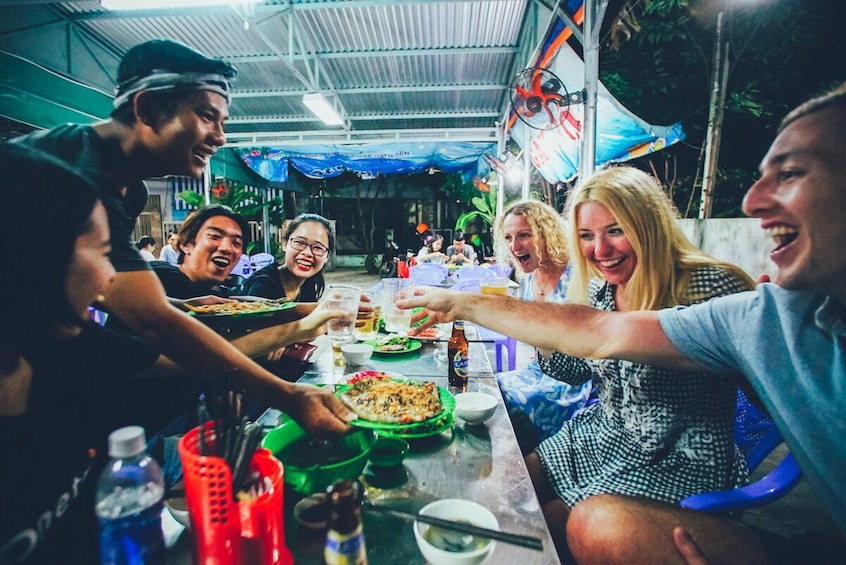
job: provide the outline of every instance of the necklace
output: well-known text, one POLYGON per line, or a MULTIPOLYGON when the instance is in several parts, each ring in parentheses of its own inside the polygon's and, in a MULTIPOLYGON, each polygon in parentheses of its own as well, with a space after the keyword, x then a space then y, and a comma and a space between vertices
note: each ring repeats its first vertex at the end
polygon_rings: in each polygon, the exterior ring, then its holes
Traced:
POLYGON ((536 277, 538 290, 538 294, 543 298, 546 294, 544 288, 541 284, 540 279, 536 277))

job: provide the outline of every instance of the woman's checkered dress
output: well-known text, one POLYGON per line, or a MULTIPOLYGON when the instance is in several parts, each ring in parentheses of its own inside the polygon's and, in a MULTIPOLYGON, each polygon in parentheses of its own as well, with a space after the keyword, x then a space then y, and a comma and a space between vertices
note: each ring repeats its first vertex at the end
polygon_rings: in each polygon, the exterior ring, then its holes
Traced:
MULTIPOLYGON (((693 493, 741 486, 747 479, 746 463, 735 448, 733 433, 738 381, 736 377, 702 373, 675 372, 624 361, 608 360, 588 361, 556 353, 540 361, 545 373, 575 385, 593 377, 600 401, 567 421, 558 433, 542 442, 536 450, 555 493, 570 507, 591 495, 609 493, 643 496, 673 503, 693 493)), ((703 301, 702 297, 712 297, 747 290, 742 281, 734 274, 719 268, 707 267, 693 273, 687 296, 690 303, 703 301)), ((615 311, 614 286, 595 279, 590 286, 591 306, 607 311, 615 311)))

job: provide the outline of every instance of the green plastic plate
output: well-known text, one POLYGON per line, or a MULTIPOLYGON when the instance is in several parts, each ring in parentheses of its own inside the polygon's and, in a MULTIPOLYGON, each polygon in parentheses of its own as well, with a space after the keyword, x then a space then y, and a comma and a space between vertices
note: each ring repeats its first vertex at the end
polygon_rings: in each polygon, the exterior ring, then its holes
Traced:
MULTIPOLYGON (((450 392, 442 387, 438 386, 439 396, 443 409, 441 413, 424 421, 404 424, 398 424, 368 421, 360 417, 350 423, 351 426, 362 428, 370 429, 395 435, 393 432, 415 433, 425 429, 430 425, 437 422, 447 416, 452 416, 455 406, 455 398, 450 392)), ((354 385, 345 385, 336 389, 335 395, 339 397, 345 392, 350 389, 354 385)))
POLYGON ((416 339, 411 339, 411 337, 405 349, 394 351, 379 351, 379 347, 378 340, 369 340, 364 342, 364 343, 373 347, 373 353, 381 355, 399 355, 409 353, 417 350, 422 347, 422 343, 416 339))

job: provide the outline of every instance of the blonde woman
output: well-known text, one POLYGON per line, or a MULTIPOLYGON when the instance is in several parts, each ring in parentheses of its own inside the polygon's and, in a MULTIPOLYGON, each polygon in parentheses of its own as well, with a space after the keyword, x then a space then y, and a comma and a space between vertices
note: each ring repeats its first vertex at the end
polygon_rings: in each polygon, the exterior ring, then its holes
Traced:
MULTIPOLYGON (((552 206, 533 200, 525 200, 511 205, 501 215, 495 227, 494 246, 499 262, 509 264, 525 273, 517 296, 523 300, 542 302, 564 302, 569 284, 569 256, 563 219, 552 206)), ((535 448, 540 441, 557 432, 563 423, 586 404, 591 388, 590 381, 571 386, 544 374, 535 358, 530 361, 525 369, 499 373, 496 377, 501 390, 523 453, 535 448)))
MULTIPOLYGON (((546 517, 560 552, 566 545, 566 521, 573 506, 591 495, 610 493, 644 497, 674 503, 693 493, 737 487, 748 479, 745 462, 734 447, 733 432, 738 381, 735 377, 705 373, 680 373, 621 360, 609 359, 587 361, 557 353, 541 359, 541 369, 575 385, 592 378, 600 401, 568 420, 555 435, 542 442, 526 460, 546 517)), ((628 166, 602 170, 575 191, 568 204, 572 275, 567 300, 609 311, 658 310, 667 307, 703 302, 713 297, 753 289, 754 282, 736 266, 708 257, 691 244, 677 226, 675 210, 659 184, 650 175, 628 166)))

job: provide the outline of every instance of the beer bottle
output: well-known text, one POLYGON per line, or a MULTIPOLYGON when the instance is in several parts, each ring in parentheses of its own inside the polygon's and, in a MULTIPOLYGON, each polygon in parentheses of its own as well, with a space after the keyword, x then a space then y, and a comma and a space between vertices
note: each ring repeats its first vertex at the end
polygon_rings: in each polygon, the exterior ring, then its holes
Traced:
POLYGON ((324 564, 329 565, 368 565, 360 511, 360 498, 359 483, 352 481, 344 480, 328 488, 329 520, 329 525, 324 552, 324 564))
POLYGON ((468 354, 469 346, 464 330, 464 320, 454 320, 452 334, 448 343, 448 379, 449 385, 459 387, 465 387, 467 383, 469 370, 469 358, 468 354))

